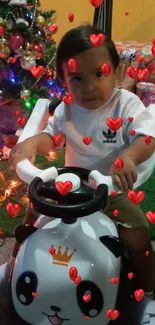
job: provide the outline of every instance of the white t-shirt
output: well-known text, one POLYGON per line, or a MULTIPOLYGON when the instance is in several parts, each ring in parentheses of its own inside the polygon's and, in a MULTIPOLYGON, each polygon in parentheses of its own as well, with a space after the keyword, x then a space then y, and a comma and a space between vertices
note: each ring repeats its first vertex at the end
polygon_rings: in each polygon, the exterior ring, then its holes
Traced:
POLYGON ((62 102, 55 110, 53 117, 51 117, 46 127, 42 132, 45 132, 51 135, 52 137, 57 134, 63 134, 63 139, 59 147, 62 147, 66 140, 66 145, 65 166, 73 166, 87 168, 91 170, 96 169, 104 175, 109 175, 109 170, 115 160, 123 150, 129 146, 139 135, 148 135, 155 138, 155 120, 151 114, 136 95, 126 90, 114 88, 111 98, 103 106, 98 109, 90 110, 80 106, 73 102, 70 106, 66 105, 62 102), (115 118, 119 117, 123 119, 123 124, 115 134, 114 131, 110 130, 106 122, 109 117, 115 118), (84 144, 82 140, 84 136, 92 138, 92 142, 88 145, 84 144), (136 131, 134 136, 130 135, 130 130, 136 131), (133 122, 128 121, 128 117, 132 117, 134 118, 133 122))

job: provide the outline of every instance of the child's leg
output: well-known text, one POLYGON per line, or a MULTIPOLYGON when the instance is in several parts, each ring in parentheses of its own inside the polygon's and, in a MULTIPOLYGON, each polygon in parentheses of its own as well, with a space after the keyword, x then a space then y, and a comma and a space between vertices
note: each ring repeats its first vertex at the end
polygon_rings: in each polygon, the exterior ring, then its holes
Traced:
POLYGON ((110 204, 104 212, 107 215, 112 219, 120 224, 120 235, 124 243, 126 243, 128 248, 129 256, 131 260, 135 274, 134 277, 139 288, 136 289, 142 289, 146 292, 153 292, 155 282, 153 264, 153 252, 150 238, 149 233, 149 228, 147 220, 143 212, 138 205, 133 204, 128 198, 127 193, 123 193, 118 195, 115 197, 110 197, 110 204), (116 208, 119 212, 117 217, 113 217, 113 212, 116 208), (146 251, 149 251, 149 256, 144 255, 146 251))
MULTIPOLYGON (((23 221, 22 224, 28 224, 33 225, 36 221, 38 218, 39 214, 33 210, 29 205, 26 210, 25 216, 23 221)), ((16 240, 15 240, 12 250, 11 259, 12 257, 14 258, 16 257, 20 246, 19 242, 16 240)))

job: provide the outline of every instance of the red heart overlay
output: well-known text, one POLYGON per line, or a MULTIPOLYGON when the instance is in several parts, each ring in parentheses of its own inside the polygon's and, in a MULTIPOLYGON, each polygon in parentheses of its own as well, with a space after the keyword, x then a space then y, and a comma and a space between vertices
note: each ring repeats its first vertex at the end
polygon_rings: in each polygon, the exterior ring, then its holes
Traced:
POLYGON ((77 276, 77 277, 74 282, 76 285, 79 285, 82 279, 81 276, 77 276))
POLYGON ((9 60, 9 62, 13 64, 16 63, 17 59, 16 57, 10 57, 9 60))
POLYGON ((113 190, 114 191, 111 191, 110 195, 114 197, 117 195, 117 192, 113 190))
POLYGON ((59 193, 64 196, 68 194, 72 188, 73 186, 72 182, 70 181, 65 181, 64 183, 60 181, 59 181, 55 183, 56 188, 59 193))
POLYGON ((141 301, 144 297, 144 293, 145 294, 143 289, 138 289, 140 290, 135 290, 134 292, 134 296, 137 301, 141 301))
POLYGON ((111 278, 111 282, 114 284, 117 284, 119 282, 119 278, 111 278))
POLYGON ((132 66, 128 67, 126 71, 127 71, 128 76, 133 79, 135 79, 138 75, 139 68, 138 70, 138 68, 130 67, 132 66))
POLYGON ((129 122, 131 122, 135 119, 133 117, 128 117, 129 122))
POLYGON ((117 310, 109 310, 111 309, 107 310, 107 312, 106 312, 108 317, 109 317, 110 320, 116 320, 116 319, 119 315, 119 311, 117 310))
POLYGON ((122 159, 118 158, 116 160, 115 158, 114 164, 115 168, 119 171, 121 171, 123 169, 124 165, 124 161, 122 159))
POLYGON ((147 213, 146 211, 146 216, 148 221, 152 224, 155 224, 155 212, 149 211, 147 213))
POLYGON ((145 136, 145 142, 148 146, 151 142, 151 136, 145 136))
POLYGON ((116 208, 113 212, 114 217, 117 217, 119 213, 119 212, 116 208))
POLYGON ((72 22, 74 21, 74 17, 75 18, 73 13, 70 13, 68 16, 69 21, 72 22))
POLYGON ((10 217, 11 216, 12 218, 16 218, 19 214, 21 209, 21 206, 18 204, 8 203, 6 206, 6 210, 10 217))
POLYGON ((4 27, 0 25, 0 37, 2 37, 4 35, 5 29, 4 27))
POLYGON ((26 124, 27 120, 27 119, 23 117, 22 119, 21 117, 17 119, 17 121, 20 126, 24 126, 26 124))
POLYGON ((152 54, 155 58, 155 45, 151 47, 153 48, 150 50, 152 50, 152 54))
POLYGON ((70 105, 73 101, 73 97, 71 93, 68 94, 62 97, 64 98, 62 98, 63 102, 67 105, 70 105))
POLYGON ((53 140, 54 144, 57 146, 61 143, 62 139, 62 135, 60 134, 56 134, 58 135, 54 135, 53 140))
POLYGON ((110 64, 106 63, 104 63, 101 67, 102 72, 105 77, 108 77, 110 74, 112 69, 111 68, 110 64))
POLYGON ((39 66, 37 67, 33 66, 30 70, 32 75, 34 76, 32 77, 39 78, 41 76, 44 71, 44 67, 43 66, 39 66))
POLYGON ((87 145, 88 145, 92 142, 92 138, 91 137, 87 137, 85 135, 82 139, 83 143, 87 145))
POLYGON ((128 278, 131 279, 132 279, 134 275, 131 271, 129 274, 128 272, 128 278))
POLYGON ((18 117, 19 116, 21 112, 18 110, 15 112, 16 117, 18 117))
POLYGON ((52 255, 54 255, 56 251, 57 250, 53 247, 50 247, 49 249, 49 253, 52 255))
POLYGON ((105 39, 105 35, 100 33, 98 34, 91 34, 90 36, 90 40, 92 44, 96 47, 98 47, 102 44, 105 39))
POLYGON ((90 3, 96 8, 97 8, 102 4, 104 0, 89 0, 90 3))
POLYGON ((139 69, 138 75, 137 78, 139 80, 142 82, 145 82, 148 78, 150 72, 149 71, 146 67, 145 69, 139 69))
POLYGON ((68 67, 71 73, 72 72, 76 72, 78 67, 78 63, 77 60, 76 60, 72 58, 68 60, 68 67))
POLYGON ((69 276, 72 281, 75 281, 77 279, 78 275, 78 271, 76 267, 71 267, 69 270, 69 276))
POLYGON ((109 117, 111 118, 107 118, 106 123, 109 128, 114 131, 117 131, 123 124, 123 119, 119 117, 114 119, 115 118, 109 117))
POLYGON ((130 132, 129 132, 131 136, 134 136, 136 134, 135 130, 130 130, 130 132))
POLYGON ((58 25, 55 24, 50 26, 49 25, 48 30, 52 33, 56 33, 58 29, 58 25))
POLYGON ((36 292, 32 292, 32 296, 35 297, 39 296, 38 295, 38 293, 36 292))
POLYGON ((91 295, 85 295, 84 294, 83 299, 85 302, 89 302, 91 299, 91 295))
POLYGON ((141 203, 144 199, 146 195, 145 196, 145 192, 141 191, 135 192, 137 191, 131 190, 128 192, 128 197, 132 203, 137 204, 137 205, 141 203))

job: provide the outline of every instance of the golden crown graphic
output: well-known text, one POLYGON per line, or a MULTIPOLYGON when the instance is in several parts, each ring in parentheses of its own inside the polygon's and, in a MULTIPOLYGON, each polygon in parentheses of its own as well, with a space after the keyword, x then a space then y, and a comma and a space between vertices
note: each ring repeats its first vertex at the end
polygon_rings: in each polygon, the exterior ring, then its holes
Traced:
MULTIPOLYGON (((62 253, 62 248, 60 245, 57 250, 58 251, 56 251, 52 254, 53 260, 53 264, 61 266, 68 266, 68 265, 74 254, 77 250, 78 249, 74 249, 72 253, 70 254, 68 254, 69 247, 68 249, 68 247, 66 248, 65 249, 64 253, 62 253)), ((51 247, 54 248, 55 248, 53 244, 51 247)))

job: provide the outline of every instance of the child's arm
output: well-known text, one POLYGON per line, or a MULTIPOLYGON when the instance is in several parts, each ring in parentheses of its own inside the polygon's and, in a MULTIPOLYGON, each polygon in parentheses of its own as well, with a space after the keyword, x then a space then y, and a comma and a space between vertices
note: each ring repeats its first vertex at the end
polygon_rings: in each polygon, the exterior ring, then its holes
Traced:
POLYGON ((110 170, 110 173, 112 177, 114 182, 120 191, 127 191, 132 189, 133 188, 133 184, 136 182, 137 178, 137 170, 136 166, 142 163, 151 157, 155 149, 155 139, 151 137, 151 142, 148 146, 145 142, 145 138, 144 136, 140 136, 134 141, 133 141, 131 145, 120 154, 118 158, 123 160, 124 164, 123 169, 119 172, 113 164, 110 170))
POLYGON ((150 144, 147 145, 145 142, 145 136, 140 136, 132 142, 128 148, 124 150, 120 156, 121 157, 128 157, 132 158, 136 166, 142 163, 151 157, 155 150, 155 138, 151 137, 151 141, 150 144))
POLYGON ((37 153, 42 154, 48 154, 55 146, 53 142, 52 138, 49 134, 45 133, 42 133, 35 136, 31 137, 20 143, 15 146, 11 151, 9 159, 9 165, 15 167, 17 163, 25 159, 27 159, 31 160, 31 158, 36 156, 37 153))
POLYGON ((124 166, 122 170, 118 171, 113 164, 110 171, 112 177, 114 182, 119 189, 126 191, 133 188, 133 184, 137 181, 137 170, 136 166, 146 161, 151 157, 155 150, 155 120, 154 116, 150 110, 144 106, 138 97, 133 94, 128 99, 126 106, 123 111, 122 116, 124 123, 124 139, 127 139, 125 144, 127 148, 122 152, 115 158, 121 158, 124 162, 124 166), (145 141, 146 136, 150 137, 150 142, 148 145, 145 141), (133 117, 132 125, 128 120, 129 116, 133 117), (134 137, 129 131, 134 130, 135 132, 134 137))

